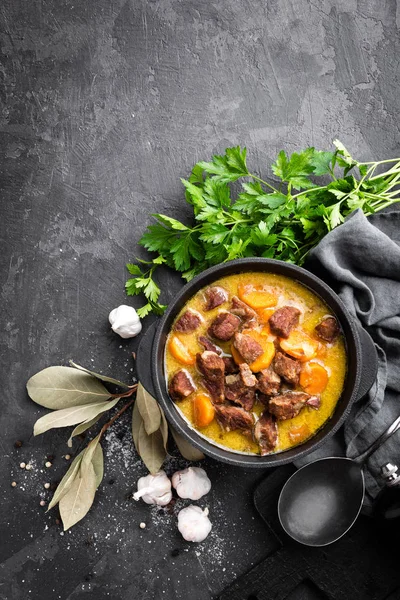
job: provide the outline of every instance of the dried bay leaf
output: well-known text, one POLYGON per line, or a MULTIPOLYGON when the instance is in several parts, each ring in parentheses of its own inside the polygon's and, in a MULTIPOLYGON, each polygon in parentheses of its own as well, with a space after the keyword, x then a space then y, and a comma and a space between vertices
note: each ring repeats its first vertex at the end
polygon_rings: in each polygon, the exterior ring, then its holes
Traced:
POLYGON ((79 521, 85 516, 92 505, 97 487, 97 481, 95 471, 93 465, 89 464, 83 476, 82 470, 79 476, 75 478, 71 486, 67 492, 61 499, 59 503, 60 514, 63 522, 64 532, 79 521))
POLYGON ((98 415, 111 409, 119 401, 119 397, 106 402, 100 402, 66 408, 49 413, 40 418, 34 425, 34 435, 36 436, 45 432, 50 429, 64 427, 78 424, 93 418, 98 415))
POLYGON ((48 506, 48 511, 55 506, 67 492, 70 488, 73 482, 77 476, 79 472, 81 463, 85 449, 75 457, 68 470, 60 482, 48 506))
POLYGON ((141 383, 139 383, 136 396, 136 405, 144 422, 144 426, 147 434, 150 435, 158 430, 161 424, 161 415, 159 406, 157 402, 145 389, 141 383))
POLYGON ((95 472, 96 480, 96 488, 98 488, 103 478, 104 472, 104 460, 103 451, 100 443, 96 445, 96 447, 92 459, 92 464, 95 472))
POLYGON ((101 433, 99 433, 88 445, 84 452, 84 455, 82 461, 81 469, 83 473, 84 473, 86 469, 92 462, 95 451, 98 445, 101 438, 101 433))
POLYGON ((143 422, 142 421, 138 435, 138 452, 145 465, 151 474, 158 472, 166 457, 166 453, 162 434, 160 429, 149 435, 147 433, 143 422))
POLYGON ((167 453, 168 434, 169 430, 168 425, 168 423, 163 410, 160 406, 159 408, 161 415, 161 423, 160 430, 162 435, 164 447, 164 448, 167 453))
POLYGON ((92 427, 101 417, 102 415, 100 414, 89 420, 87 420, 80 424, 75 427, 70 436, 70 437, 67 442, 68 447, 72 448, 72 438, 86 431, 92 427))
POLYGON ((92 376, 99 380, 113 384, 120 387, 125 387, 123 388, 129 389, 129 385, 123 382, 111 377, 96 373, 77 364, 70 360, 69 363, 74 368, 91 375, 92 376))
POLYGON ((32 400, 44 407, 55 410, 88 404, 89 403, 103 401, 111 396, 110 392, 96 379, 89 374, 71 367, 53 366, 45 369, 37 373, 30 378, 27 383, 27 391, 32 400))
POLYGON ((204 459, 205 457, 203 453, 188 442, 179 434, 171 427, 171 432, 175 442, 182 456, 188 460, 193 461, 198 461, 204 459))
POLYGON ((135 447, 138 454, 140 454, 139 449, 139 434, 140 428, 143 422, 143 420, 138 408, 136 402, 134 403, 132 414, 132 436, 135 447))

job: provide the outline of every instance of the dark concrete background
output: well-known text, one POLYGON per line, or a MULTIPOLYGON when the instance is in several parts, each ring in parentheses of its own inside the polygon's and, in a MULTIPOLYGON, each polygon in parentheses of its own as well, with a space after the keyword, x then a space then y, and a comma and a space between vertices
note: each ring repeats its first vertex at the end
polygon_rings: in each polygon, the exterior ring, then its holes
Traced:
MULTIPOLYGON (((33 440, 32 424, 44 411, 28 399, 24 385, 29 376, 50 364, 65 364, 69 357, 83 365, 128 381, 133 376, 131 355, 138 341, 122 341, 110 332, 106 317, 111 309, 127 300, 124 294, 125 263, 144 252, 135 244, 155 211, 182 217, 187 211, 179 177, 188 175, 192 164, 232 144, 248 145, 250 167, 268 177, 270 163, 281 148, 292 151, 311 144, 326 150, 336 136, 360 159, 382 159, 399 155, 399 50, 400 4, 394 0, 266 0, 214 2, 187 0, 29 0, 3 0, 1 7, 0 112, 1 234, 1 435, 1 600, 80 599, 192 598, 206 600, 269 553, 276 544, 252 507, 252 491, 261 474, 227 467, 210 461, 205 464, 215 487, 202 505, 208 504, 214 527, 209 539, 198 546, 183 543, 176 529, 175 516, 126 500, 138 477, 146 472, 131 447, 128 416, 105 438, 106 474, 92 510, 85 520, 64 535, 55 523, 56 515, 39 506, 40 499, 52 497, 42 484, 59 479, 66 468, 66 431, 53 431, 33 440), (48 470, 42 467, 47 454, 55 454, 54 467, 48 470), (19 462, 32 462, 33 471, 21 471, 19 462), (18 451, 13 444, 19 438, 25 443, 18 451), (147 522, 146 530, 139 529, 139 521, 147 522)), ((178 277, 165 270, 160 276, 166 302, 182 284, 178 277)), ((185 463, 175 458, 167 463, 168 472, 185 463)))

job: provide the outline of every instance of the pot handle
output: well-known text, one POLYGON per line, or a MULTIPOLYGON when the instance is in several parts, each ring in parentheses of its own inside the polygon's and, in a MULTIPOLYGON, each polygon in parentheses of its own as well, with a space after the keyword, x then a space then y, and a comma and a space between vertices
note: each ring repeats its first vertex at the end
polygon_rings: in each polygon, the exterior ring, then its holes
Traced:
POLYGON ((374 342, 368 332, 358 324, 357 325, 360 339, 361 349, 361 357, 362 365, 360 385, 358 389, 356 401, 360 399, 367 394, 376 380, 378 369, 378 357, 374 342))
POLYGON ((136 369, 137 379, 152 396, 155 397, 155 392, 152 377, 152 371, 151 367, 153 342, 159 321, 158 320, 152 323, 145 333, 140 342, 137 353, 136 362, 136 369))

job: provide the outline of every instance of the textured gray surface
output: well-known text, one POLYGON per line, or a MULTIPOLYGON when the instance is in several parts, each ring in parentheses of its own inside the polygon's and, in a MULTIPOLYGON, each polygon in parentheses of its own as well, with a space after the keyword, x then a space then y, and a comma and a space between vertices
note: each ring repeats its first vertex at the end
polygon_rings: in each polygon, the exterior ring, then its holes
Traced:
MULTIPOLYGON (((1 201, 1 300, 2 408, 0 417, 3 459, 0 464, 2 486, 1 537, 2 573, 1 600, 78 599, 93 595, 98 599, 209 598, 271 550, 273 544, 251 506, 251 489, 260 476, 209 463, 208 467, 215 485, 209 504, 215 527, 211 538, 199 547, 184 546, 176 534, 174 518, 125 501, 125 496, 143 470, 131 447, 127 421, 118 426, 119 437, 109 434, 105 483, 88 518, 65 536, 39 505, 45 479, 58 479, 65 469, 65 432, 46 433, 41 439, 31 439, 32 423, 43 411, 27 399, 23 384, 38 369, 74 358, 77 362, 126 380, 132 375, 131 354, 138 342, 122 342, 108 331, 107 312, 124 301, 125 262, 141 252, 135 244, 154 210, 183 216, 183 194, 179 179, 199 159, 232 144, 248 145, 251 168, 269 176, 268 166, 279 149, 294 150, 309 144, 328 149, 331 139, 338 136, 358 157, 381 159, 399 154, 398 113, 400 4, 394 0, 304 0, 201 3, 190 0, 38 1, 4 0, 1 9, 1 201), (41 466, 47 453, 55 453, 55 468, 44 474, 41 466), (20 460, 32 460, 36 468, 30 473, 18 469, 20 460), (15 438, 24 440, 23 449, 13 449, 15 438), (183 551, 174 559, 169 552, 177 546, 183 551), (143 519, 150 525, 144 532, 137 527, 143 519)), ((181 285, 179 278, 165 271, 160 278, 167 284, 166 302, 181 285)))

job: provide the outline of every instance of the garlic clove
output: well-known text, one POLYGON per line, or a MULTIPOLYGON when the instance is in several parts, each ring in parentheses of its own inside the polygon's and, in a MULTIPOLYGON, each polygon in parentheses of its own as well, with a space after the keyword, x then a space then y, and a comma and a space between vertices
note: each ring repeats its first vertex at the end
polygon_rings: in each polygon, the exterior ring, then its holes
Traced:
POLYGON ((186 541, 195 542, 200 542, 206 539, 212 528, 212 525, 208 517, 208 507, 203 511, 199 506, 190 505, 182 510, 178 514, 178 528, 181 534, 186 541))
POLYGON ((137 485, 138 490, 132 497, 137 501, 141 498, 145 503, 155 505, 164 506, 168 504, 172 498, 171 483, 165 472, 161 470, 154 475, 149 474, 148 476, 142 477, 138 480, 137 485))
POLYGON ((203 468, 195 467, 190 467, 183 470, 175 472, 172 477, 172 486, 176 489, 178 496, 185 499, 198 500, 209 492, 211 488, 211 482, 203 468))
POLYGON ((109 321, 113 331, 125 339, 134 337, 138 335, 142 329, 142 325, 139 317, 136 311, 133 307, 125 305, 121 305, 113 310, 109 313, 109 321))

